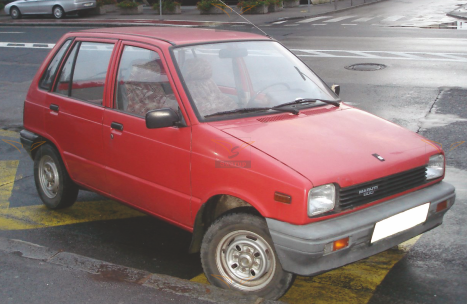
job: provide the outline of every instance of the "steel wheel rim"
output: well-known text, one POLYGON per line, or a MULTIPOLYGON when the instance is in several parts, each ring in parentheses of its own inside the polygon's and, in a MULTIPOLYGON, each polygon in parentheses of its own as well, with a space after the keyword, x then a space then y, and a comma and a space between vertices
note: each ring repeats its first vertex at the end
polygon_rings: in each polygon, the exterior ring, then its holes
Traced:
POLYGON ((221 280, 229 284, 242 291, 255 291, 263 288, 269 284, 273 278, 276 266, 276 260, 272 248, 262 237, 255 233, 243 230, 239 230, 230 233, 223 237, 216 249, 216 266, 221 276, 221 280))
POLYGON ((54 16, 57 18, 61 18, 62 16, 62 10, 59 8, 55 8, 54 11, 54 16))
POLYGON ((18 11, 15 9, 14 8, 11 12, 11 13, 13 17, 17 17, 18 15, 18 11))
POLYGON ((52 199, 56 197, 58 193, 59 185, 59 175, 57 167, 53 159, 48 155, 44 155, 41 159, 39 165, 39 179, 41 187, 44 193, 47 197, 52 199))

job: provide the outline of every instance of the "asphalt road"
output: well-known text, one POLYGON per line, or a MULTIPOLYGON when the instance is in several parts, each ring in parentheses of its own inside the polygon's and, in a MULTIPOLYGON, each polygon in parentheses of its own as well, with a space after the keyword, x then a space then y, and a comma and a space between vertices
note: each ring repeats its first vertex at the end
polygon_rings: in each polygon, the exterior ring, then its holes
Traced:
MULTIPOLYGON (((329 302, 356 303, 464 303, 467 296, 467 261, 467 229, 463 221, 467 214, 467 79, 467 32, 462 30, 425 28, 453 22, 444 18, 443 9, 455 1, 431 0, 428 6, 421 0, 388 1, 306 22, 290 21, 274 24, 264 24, 263 29, 292 50, 328 83, 341 85, 341 97, 345 102, 392 121, 441 144, 446 152, 448 166, 446 179, 457 187, 457 203, 446 216, 444 225, 426 233, 413 243, 408 251, 397 250, 342 270, 325 274, 314 279, 299 279, 290 292, 281 300, 292 303, 329 302), (372 63, 385 65, 385 69, 374 71, 355 71, 344 68, 357 63, 372 63)), ((119 216, 98 221, 94 213, 101 210, 97 202, 105 199, 94 194, 81 191, 78 202, 90 208, 75 212, 73 220, 67 218, 56 224, 43 219, 41 229, 2 229, 0 236, 19 239, 139 269, 202 281, 199 257, 185 253, 190 241, 190 234, 155 219, 133 213, 113 205, 105 207, 108 212, 119 216)), ((0 127, 13 131, 21 129, 22 105, 30 81, 48 51, 40 48, 0 48, 0 127)), ((18 161, 9 204, 10 208, 23 208, 26 220, 31 219, 41 203, 35 191, 32 177, 32 162, 12 145, 0 141, 0 161, 18 161)), ((0 42, 55 43, 62 34, 75 28, 1 27, 0 42)), ((3 139, 14 140, 14 132, 0 131, 3 139)), ((14 270, 16 261, 0 258, 14 270)), ((235 27, 230 30, 257 31, 247 27, 235 27)), ((1 282, 12 284, 8 276, 0 276, 1 282)))

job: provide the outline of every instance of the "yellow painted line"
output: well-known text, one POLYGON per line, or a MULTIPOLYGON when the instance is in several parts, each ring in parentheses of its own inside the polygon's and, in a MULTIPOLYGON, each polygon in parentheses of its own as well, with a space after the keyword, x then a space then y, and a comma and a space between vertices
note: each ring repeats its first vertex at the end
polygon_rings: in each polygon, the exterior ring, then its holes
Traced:
POLYGON ((18 230, 51 227, 89 222, 94 221, 121 219, 144 216, 144 214, 114 201, 108 200, 100 201, 78 202, 69 208, 60 210, 50 210, 42 205, 11 208, 6 211, 0 211, 0 230, 18 230))
MULTIPOLYGON (((322 303, 339 303, 356 304, 367 303, 371 298, 375 290, 396 263, 401 260, 407 251, 413 246, 420 236, 418 236, 401 244, 395 249, 391 249, 366 259, 337 269, 314 277, 297 277, 296 281, 289 291, 280 300, 284 302, 297 304, 322 303)), ((195 282, 209 284, 204 274, 201 274, 190 280, 195 282)))
POLYGON ((12 131, 6 130, 4 130, 0 129, 0 137, 6 137, 15 138, 19 139, 20 137, 19 132, 12 131))
MULTIPOLYGON (((114 201, 108 200, 84 202, 77 202, 70 208, 54 211, 48 209, 42 205, 29 206, 10 208, 10 199, 17 173, 18 160, 10 161, 0 161, 0 230, 16 230, 31 229, 60 226, 95 221, 121 219, 144 216, 144 214, 114 201)), ((17 178, 21 178, 20 174, 17 178)))
POLYGON ((9 199, 11 195, 13 188, 17 169, 19 162, 18 160, 12 160, 8 161, 0 161, 0 210, 9 209, 9 199))

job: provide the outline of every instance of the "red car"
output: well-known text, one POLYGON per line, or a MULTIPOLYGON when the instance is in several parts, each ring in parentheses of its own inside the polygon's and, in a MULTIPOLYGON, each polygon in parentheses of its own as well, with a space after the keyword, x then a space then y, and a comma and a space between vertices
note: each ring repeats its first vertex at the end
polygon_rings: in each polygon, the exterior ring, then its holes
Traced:
POLYGON ((278 42, 255 34, 205 29, 134 27, 89 30, 66 34, 47 57, 31 84, 24 106, 24 129, 20 138, 33 159, 36 186, 43 203, 50 209, 69 207, 75 202, 80 187, 91 190, 160 218, 193 233, 190 252, 201 252, 201 260, 206 276, 212 284, 223 288, 227 282, 234 289, 276 300, 293 284, 295 275, 312 276, 381 252, 441 224, 445 213, 455 202, 455 188, 443 181, 445 166, 444 153, 440 148, 422 137, 399 126, 340 102, 337 87, 331 89, 298 58, 278 42))

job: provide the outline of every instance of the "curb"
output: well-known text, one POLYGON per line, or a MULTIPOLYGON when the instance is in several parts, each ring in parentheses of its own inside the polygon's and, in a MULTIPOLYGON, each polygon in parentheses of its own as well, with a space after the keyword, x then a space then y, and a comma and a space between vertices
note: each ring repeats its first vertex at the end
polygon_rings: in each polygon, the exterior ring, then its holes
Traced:
MULTIPOLYGON (((103 23, 91 22, 65 22, 57 23, 53 22, 35 23, 4 23, 0 22, 0 26, 19 26, 17 27, 26 26, 30 27, 32 26, 39 27, 43 26, 60 27, 132 27, 143 26, 166 27, 184 27, 191 28, 212 27, 230 25, 246 25, 249 23, 243 22, 236 22, 232 23, 226 22, 199 22, 198 21, 199 25, 186 25, 167 23, 146 23, 142 22, 122 23, 109 23, 101 22, 103 23)), ((194 23, 193 21, 190 22, 194 23)))
POLYGON ((359 5, 353 6, 346 8, 334 10, 322 13, 308 15, 308 16, 289 17, 279 18, 275 21, 267 22, 265 23, 271 23, 279 21, 290 20, 306 19, 306 18, 322 16, 331 14, 338 13, 350 10, 357 8, 374 4, 382 2, 388 0, 378 0, 380 1, 375 1, 370 3, 366 3, 359 5))
POLYGON ((262 303, 266 304, 283 303, 282 302, 267 300, 256 296, 243 294, 235 291, 222 289, 211 285, 205 285, 200 283, 192 282, 167 275, 155 274, 145 271, 118 265, 68 252, 58 251, 39 245, 19 240, 9 239, 0 237, 0 251, 31 259, 62 266, 72 270, 83 271, 94 275, 140 285, 158 290, 194 298, 214 303, 233 303, 258 304, 262 303))

